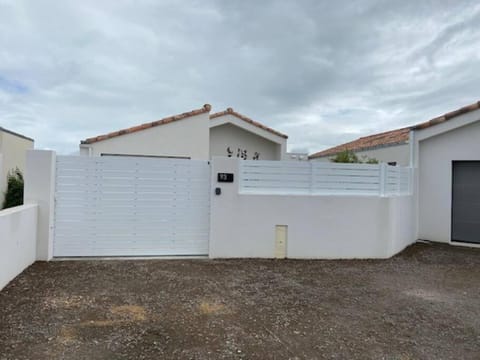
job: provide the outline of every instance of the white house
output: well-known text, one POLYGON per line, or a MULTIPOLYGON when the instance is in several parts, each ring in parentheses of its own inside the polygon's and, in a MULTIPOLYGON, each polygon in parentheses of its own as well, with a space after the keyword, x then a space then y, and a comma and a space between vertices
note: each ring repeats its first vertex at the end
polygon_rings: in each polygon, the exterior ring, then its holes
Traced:
MULTIPOLYGON (((26 208, 20 209, 18 216, 25 216, 32 241, 36 259, 49 260, 53 257, 92 256, 155 256, 188 255, 219 257, 364 258, 383 258, 392 256, 419 239, 480 247, 480 101, 429 121, 408 128, 408 155, 410 167, 381 164, 338 164, 310 161, 306 162, 242 160, 241 155, 214 156, 210 161, 210 129, 232 124, 238 127, 249 125, 271 133, 260 125, 242 118, 229 109, 210 119, 209 106, 187 113, 85 141, 85 145, 100 144, 142 135, 138 141, 125 141, 129 147, 125 152, 119 143, 102 149, 84 146, 90 155, 125 154, 148 155, 144 157, 100 157, 58 156, 52 151, 28 151, 25 196, 26 208), (184 122, 207 135, 197 142, 183 141, 166 156, 198 157, 202 160, 160 159, 170 149, 155 139, 156 130, 184 122), (205 137, 209 140, 200 156, 194 152, 196 144, 205 144, 205 137), (141 139, 153 141, 142 149, 135 147, 141 139), (38 206, 38 227, 34 217, 38 206)), ((15 239, 13 235, 18 222, 9 211, 3 237, 15 239)), ((217 147, 221 153, 234 137, 223 136, 227 141, 217 147)), ((171 126, 170 134, 183 132, 171 126)), ((166 143, 177 145, 161 134, 166 143)), ((240 138, 239 146, 250 144, 240 138)), ((18 249, 16 241, 11 248, 18 249)))
POLYGON ((329 161, 339 153, 343 151, 348 150, 355 152, 360 159, 365 158, 372 158, 376 159, 380 162, 390 163, 394 165, 408 166, 410 161, 409 154, 409 137, 410 129, 408 127, 380 133, 359 138, 353 141, 346 143, 324 150, 315 153, 309 156, 309 160, 322 161, 329 161))
POLYGON ((416 182, 417 196, 417 217, 418 239, 440 242, 480 244, 480 101, 422 123, 409 127, 364 137, 351 142, 312 154, 309 158, 315 161, 328 161, 339 152, 348 149, 360 156, 372 157, 384 162, 400 165, 410 165, 417 170, 416 182))
POLYGON ((236 112, 231 108, 221 112, 210 114, 211 106, 207 103, 202 108, 148 123, 83 140, 80 145, 80 154, 90 156, 125 155, 183 158, 202 160, 209 159, 213 156, 238 157, 243 159, 276 160, 286 159, 287 136, 245 116, 236 112))
POLYGON ((417 185, 418 193, 417 201, 418 211, 418 238, 427 240, 459 244, 463 243, 480 244, 480 101, 412 127, 410 138, 412 145, 411 157, 413 166, 418 169, 417 185))
POLYGON ((3 201, 4 195, 7 185, 7 173, 17 168, 24 173, 26 160, 26 151, 29 149, 33 149, 34 145, 34 140, 28 137, 0 127, 0 205, 3 201))

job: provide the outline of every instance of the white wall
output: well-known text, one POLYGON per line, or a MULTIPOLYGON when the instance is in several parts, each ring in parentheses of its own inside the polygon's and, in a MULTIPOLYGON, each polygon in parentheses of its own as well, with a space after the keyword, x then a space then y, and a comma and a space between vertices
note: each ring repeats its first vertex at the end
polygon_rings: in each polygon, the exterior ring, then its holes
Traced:
POLYGON ((27 161, 25 174, 24 199, 24 204, 38 204, 37 248, 37 260, 50 260, 53 256, 54 207, 55 176, 56 162, 56 156, 55 152, 46 150, 29 150, 27 153, 27 161))
MULTIPOLYGON (((231 114, 227 114, 214 118, 210 120, 210 128, 212 129, 225 124, 230 124, 243 129, 249 133, 257 135, 278 145, 276 152, 276 156, 275 160, 282 160, 286 158, 287 146, 287 139, 271 132, 254 125, 239 118, 231 114)), ((218 156, 223 156, 224 152, 222 151, 218 156)), ((212 154, 212 157, 218 155, 212 154)))
POLYGON ((5 131, 0 130, 0 152, 3 156, 3 162, 0 168, 0 209, 3 202, 4 196, 7 186, 7 178, 8 172, 17 168, 18 167, 24 175, 26 162, 26 150, 33 149, 34 143, 32 141, 5 131))
POLYGON ((239 195, 238 190, 238 159, 214 158, 212 162, 212 190, 211 215, 210 258, 245 257, 274 257, 275 225, 288 225, 287 257, 294 258, 384 258, 392 255, 414 241, 414 225, 413 213, 407 211, 413 204, 413 197, 389 198, 373 196, 309 196, 271 195, 239 195), (233 172, 236 179, 234 183, 216 183, 217 172, 233 172), (214 195, 214 187, 221 187, 222 195, 214 195))
POLYGON ((228 156, 227 147, 230 147, 233 153, 232 157, 237 157, 237 149, 247 149, 247 158, 250 160, 256 151, 260 154, 260 160, 281 160, 280 145, 236 126, 231 124, 224 124, 210 128, 210 156, 228 156))
POLYGON ((3 205, 4 195, 5 188, 4 190, 3 187, 6 186, 2 183, 3 181, 3 179, 6 174, 4 176, 3 168, 3 155, 0 151, 0 211, 3 205))
POLYGON ((411 196, 401 196, 389 198, 389 209, 390 229, 389 244, 390 242, 389 254, 393 255, 399 252, 417 240, 417 217, 415 203, 415 193, 411 196))
POLYGON ((103 153, 138 155, 171 156, 189 157, 193 159, 209 159, 209 112, 204 113, 162 125, 96 142, 88 145, 80 145, 80 155, 88 155, 87 147, 91 147, 91 156, 99 156, 103 153))
MULTIPOLYGON (((363 151, 355 151, 355 154, 360 158, 364 156, 377 159, 380 162, 397 162, 397 165, 402 166, 409 166, 410 159, 409 156, 409 144, 402 144, 400 145, 390 146, 379 148, 363 151)), ((335 156, 329 156, 325 157, 317 158, 312 159, 312 161, 331 161, 329 160, 335 156)))
POLYGON ((35 261, 36 257, 36 239, 37 217, 37 206, 33 204, 20 206, 0 211, 0 290, 25 269, 35 261))
MULTIPOLYGON (((476 122, 420 141, 419 146, 418 164, 419 170, 419 238, 439 242, 451 242, 451 212, 452 180, 452 160, 480 160, 480 122, 476 122)), ((437 130, 443 125, 437 125, 429 129, 425 129, 430 131, 437 130)), ((451 126, 456 119, 445 123, 445 126, 451 126)), ((419 132, 419 138, 424 131, 419 132)), ((471 117, 475 114, 467 114, 471 117)))

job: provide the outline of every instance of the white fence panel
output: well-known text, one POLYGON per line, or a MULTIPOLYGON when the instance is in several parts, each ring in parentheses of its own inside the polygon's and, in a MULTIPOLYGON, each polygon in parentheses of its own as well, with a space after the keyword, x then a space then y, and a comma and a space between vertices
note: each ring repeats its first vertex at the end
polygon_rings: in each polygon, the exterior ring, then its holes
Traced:
POLYGON ((267 193, 271 194, 296 193, 301 194, 309 192, 311 185, 311 168, 309 162, 277 161, 260 161, 246 160, 240 162, 240 185, 241 192, 248 193, 267 193))
POLYGON ((352 193, 366 195, 376 195, 379 193, 380 185, 379 169, 378 165, 362 164, 323 163, 315 163, 311 162, 313 179, 311 192, 314 194, 350 194, 352 193))
POLYGON ((310 187, 310 180, 311 168, 307 162, 257 161, 252 161, 246 160, 240 162, 240 187, 243 192, 281 194, 286 192, 291 193, 304 193, 309 191, 310 187))
POLYGON ((410 179, 411 173, 409 168, 389 166, 385 164, 355 164, 307 162, 273 161, 258 161, 246 160, 240 162, 240 193, 247 194, 285 194, 320 195, 370 195, 385 196, 404 195, 410 193, 410 179))
POLYGON ((207 161, 121 157, 95 157, 57 156, 57 165, 55 207, 54 256, 139 256, 162 255, 208 255, 210 199, 210 167, 207 161))

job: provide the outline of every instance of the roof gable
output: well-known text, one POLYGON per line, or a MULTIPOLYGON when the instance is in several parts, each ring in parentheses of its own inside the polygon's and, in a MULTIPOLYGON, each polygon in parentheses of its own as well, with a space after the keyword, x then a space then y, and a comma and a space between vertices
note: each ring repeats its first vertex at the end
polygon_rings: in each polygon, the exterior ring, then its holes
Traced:
POLYGON ((192 111, 168 117, 152 122, 146 123, 132 127, 93 137, 82 140, 80 144, 90 144, 104 140, 120 136, 122 135, 134 133, 143 130, 181 120, 194 116, 209 112, 211 109, 211 105, 206 104, 200 109, 192 110, 192 111))
POLYGON ((29 141, 34 142, 34 139, 31 138, 21 134, 15 132, 4 128, 0 126, 0 132, 4 132, 15 136, 29 141))
POLYGON ((480 109, 480 101, 479 101, 472 104, 465 106, 453 111, 449 112, 437 117, 422 123, 415 125, 410 128, 413 130, 419 130, 423 129, 440 124, 459 116, 476 110, 480 109))
POLYGON ((273 129, 264 125, 245 116, 237 112, 235 112, 232 108, 228 108, 224 111, 218 112, 210 115, 211 120, 219 117, 227 115, 231 115, 252 125, 271 133, 275 135, 283 138, 287 140, 288 136, 273 129))
POLYGON ((309 158, 314 158, 335 155, 345 150, 356 151, 361 151, 381 147, 398 145, 406 143, 409 138, 410 127, 399 129, 385 132, 368 136, 362 137, 356 140, 333 147, 310 155, 309 158))
POLYGON ((374 148, 403 144, 409 141, 409 132, 413 130, 422 130, 445 122, 464 114, 480 109, 480 101, 471 104, 421 123, 408 127, 385 132, 359 138, 359 139, 330 148, 313 154, 309 156, 310 159, 335 155, 342 151, 348 150, 355 151, 362 151, 374 148))

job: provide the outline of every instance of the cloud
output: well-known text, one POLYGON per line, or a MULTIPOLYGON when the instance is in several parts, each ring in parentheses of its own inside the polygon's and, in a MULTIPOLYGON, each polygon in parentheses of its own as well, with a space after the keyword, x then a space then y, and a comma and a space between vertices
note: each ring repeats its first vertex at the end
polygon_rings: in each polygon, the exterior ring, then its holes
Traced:
POLYGON ((369 133, 413 124, 477 100, 480 52, 479 7, 475 1, 361 1, 244 1, 238 2, 186 0, 180 3, 172 1, 44 1, 40 2, 0 0, 0 125, 36 138, 36 147, 57 149, 61 153, 75 152, 83 138, 190 110, 211 102, 215 111, 230 107, 289 135, 290 148, 303 149, 313 152, 369 133))

